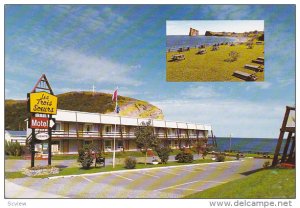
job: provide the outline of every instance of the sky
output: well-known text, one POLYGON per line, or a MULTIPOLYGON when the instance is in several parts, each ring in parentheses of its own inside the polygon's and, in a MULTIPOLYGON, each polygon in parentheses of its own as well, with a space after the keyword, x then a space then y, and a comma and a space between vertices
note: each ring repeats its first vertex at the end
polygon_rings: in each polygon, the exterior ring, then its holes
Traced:
POLYGON ((177 21, 168 20, 166 26, 166 34, 169 35, 188 35, 189 33, 190 28, 193 28, 198 30, 199 31, 199 35, 204 35, 206 31, 221 32, 232 32, 241 33, 258 30, 259 31, 264 31, 264 21, 262 20, 175 20, 177 21))
POLYGON ((5 99, 26 99, 26 93, 30 92, 36 82, 42 74, 46 74, 55 94, 73 91, 84 91, 91 90, 94 84, 97 91, 111 93, 118 86, 120 95, 127 96, 148 101, 162 109, 166 120, 193 122, 204 124, 211 124, 216 136, 250 137, 261 138, 274 138, 278 137, 286 105, 295 105, 295 6, 291 5, 5 5, 5 99), (265 82, 166 82, 166 20, 260 20, 264 22, 265 40, 265 82))

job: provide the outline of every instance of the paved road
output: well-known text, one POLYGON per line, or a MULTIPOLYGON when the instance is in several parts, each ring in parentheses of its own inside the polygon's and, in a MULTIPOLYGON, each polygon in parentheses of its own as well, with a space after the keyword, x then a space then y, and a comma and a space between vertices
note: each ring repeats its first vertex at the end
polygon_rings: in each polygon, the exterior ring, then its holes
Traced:
MULTIPOLYGON (((261 168, 265 160, 259 159, 246 159, 239 161, 233 161, 222 163, 199 164, 191 166, 184 166, 165 168, 141 170, 130 172, 126 171, 124 172, 100 174, 51 179, 27 178, 10 179, 9 182, 32 189, 36 191, 40 191, 40 195, 35 195, 31 198, 48 198, 45 194, 52 194, 56 196, 72 198, 180 198, 187 195, 240 178, 246 177, 245 172, 261 168)), ((30 198, 20 190, 14 191, 6 188, 5 193, 6 197, 11 198, 30 198)))

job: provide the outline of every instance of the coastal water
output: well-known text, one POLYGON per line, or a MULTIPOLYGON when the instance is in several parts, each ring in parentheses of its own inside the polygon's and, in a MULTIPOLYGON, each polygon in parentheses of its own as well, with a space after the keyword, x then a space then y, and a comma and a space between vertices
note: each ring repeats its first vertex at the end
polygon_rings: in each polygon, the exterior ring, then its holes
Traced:
POLYGON ((198 36, 178 35, 170 35, 168 36, 167 37, 167 50, 173 50, 177 49, 181 47, 197 47, 204 44, 209 45, 226 42, 233 42, 244 41, 243 37, 239 39, 234 37, 225 37, 205 36, 198 36))
MULTIPOLYGON (((273 153, 275 150, 277 143, 278 139, 272 139, 252 138, 231 138, 231 149, 230 146, 230 138, 218 137, 220 138, 216 138, 217 142, 217 146, 216 151, 220 151, 231 150, 243 152, 250 152, 273 153)), ((286 143, 284 139, 283 142, 282 146, 286 143)), ((283 151, 283 147, 280 151, 282 152, 283 151)))

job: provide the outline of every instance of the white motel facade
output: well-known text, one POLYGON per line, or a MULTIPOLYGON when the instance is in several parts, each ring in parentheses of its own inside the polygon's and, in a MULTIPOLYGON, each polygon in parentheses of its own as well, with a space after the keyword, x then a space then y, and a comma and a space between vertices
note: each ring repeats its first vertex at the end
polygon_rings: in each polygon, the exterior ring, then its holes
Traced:
MULTIPOLYGON (((140 126, 142 122, 147 122, 150 120, 154 130, 154 134, 160 139, 169 144, 171 148, 179 148, 179 145, 183 146, 187 146, 197 141, 197 140, 207 138, 212 135, 212 125, 183 122, 160 120, 145 118, 139 118, 105 114, 82 112, 78 111, 62 110, 58 109, 57 114, 52 117, 56 119, 56 124, 52 132, 52 150, 53 154, 77 154, 79 149, 85 144, 93 143, 103 151, 108 152, 113 151, 113 141, 115 137, 116 151, 133 151, 137 150, 137 146, 135 142, 135 137, 134 133, 136 127, 140 126), (187 141, 191 141, 188 145, 187 141)), ((47 153, 47 142, 36 145, 35 150, 43 153, 47 153)), ((30 137, 31 129, 27 128, 27 137, 30 137)))

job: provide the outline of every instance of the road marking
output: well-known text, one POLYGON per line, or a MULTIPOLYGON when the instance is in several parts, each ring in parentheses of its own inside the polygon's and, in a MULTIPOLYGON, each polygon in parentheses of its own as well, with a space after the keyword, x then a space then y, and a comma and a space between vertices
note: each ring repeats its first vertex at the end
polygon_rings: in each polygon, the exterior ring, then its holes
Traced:
POLYGON ((204 170, 202 169, 192 169, 194 170, 183 169, 183 171, 192 172, 199 172, 204 170))
POLYGON ((153 177, 160 178, 159 176, 154 175, 143 172, 142 173, 142 174, 153 177))
POLYGON ((185 190, 197 191, 201 192, 199 191, 204 191, 202 190, 193 189, 185 188, 174 188, 172 189, 185 190))
POLYGON ((201 182, 214 183, 228 183, 226 182, 213 181, 208 181, 205 180, 201 182))
POLYGON ((177 175, 177 176, 181 174, 171 173, 173 172, 163 171, 162 170, 159 172, 162 172, 170 174, 177 175))
POLYGON ((82 177, 82 178, 90 182, 94 182, 93 183, 95 182, 83 176, 82 177))
POLYGON ((111 174, 113 175, 130 181, 134 181, 134 180, 120 175, 115 174, 111 174))
POLYGON ((181 184, 176 185, 163 188, 154 190, 155 191, 159 191, 167 189, 174 188, 180 186, 189 184, 199 182, 201 182, 201 180, 196 180, 198 181, 193 181, 181 184))
POLYGON ((223 182, 215 181, 201 180, 196 180, 198 181, 193 181, 181 184, 176 185, 163 188, 154 190, 155 191, 159 191, 167 189, 173 189, 179 186, 185 185, 198 182, 202 182, 213 183, 227 183, 227 181, 223 182))

